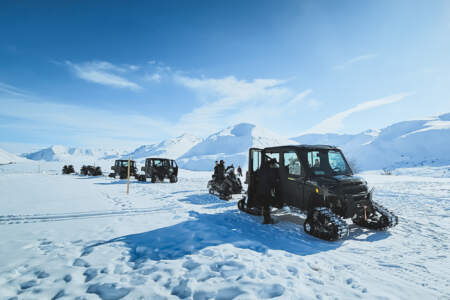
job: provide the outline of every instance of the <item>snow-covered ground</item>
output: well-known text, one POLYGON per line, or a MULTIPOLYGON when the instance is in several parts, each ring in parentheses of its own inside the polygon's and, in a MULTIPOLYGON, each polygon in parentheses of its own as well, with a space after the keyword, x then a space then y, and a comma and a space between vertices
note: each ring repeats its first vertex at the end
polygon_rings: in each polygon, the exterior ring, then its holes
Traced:
POLYGON ((131 182, 130 194, 126 195, 126 182, 105 177, 82 177, 75 175, 58 175, 62 165, 41 163, 38 174, 35 165, 0 165, 0 299, 121 299, 270 299, 450 299, 449 247, 450 227, 450 178, 434 178, 426 168, 412 177, 405 171, 400 175, 385 176, 375 172, 363 174, 376 191, 375 198, 399 216, 399 225, 387 232, 377 232, 351 226, 350 236, 341 242, 328 242, 306 235, 302 228, 303 217, 283 210, 274 213, 279 221, 276 225, 261 225, 262 218, 241 213, 236 207, 237 195, 229 203, 207 194, 206 185, 211 173, 181 170, 178 184, 131 182))

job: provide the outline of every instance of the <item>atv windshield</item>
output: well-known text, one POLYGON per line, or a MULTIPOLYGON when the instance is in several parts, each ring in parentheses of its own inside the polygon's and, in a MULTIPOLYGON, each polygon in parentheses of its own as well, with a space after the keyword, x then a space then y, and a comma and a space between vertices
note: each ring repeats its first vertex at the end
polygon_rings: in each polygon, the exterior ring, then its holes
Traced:
MULTIPOLYGON (((124 167, 128 167, 128 161, 120 161, 118 162, 119 166, 124 167)), ((134 167, 134 161, 131 161, 130 164, 131 167, 134 167)))
POLYGON ((326 176, 347 175, 351 175, 352 172, 341 152, 337 150, 316 150, 314 151, 309 151, 307 154, 309 166, 314 174, 314 175, 319 176, 326 176))

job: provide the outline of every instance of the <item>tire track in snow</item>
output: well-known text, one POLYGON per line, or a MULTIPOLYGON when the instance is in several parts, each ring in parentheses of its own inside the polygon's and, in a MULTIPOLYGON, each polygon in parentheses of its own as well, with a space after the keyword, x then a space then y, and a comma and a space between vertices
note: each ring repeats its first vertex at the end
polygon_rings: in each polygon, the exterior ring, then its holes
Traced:
POLYGON ((77 212, 72 213, 52 214, 44 214, 22 215, 6 215, 0 216, 0 225, 6 225, 26 223, 44 222, 63 221, 79 219, 95 218, 99 218, 121 216, 128 216, 148 214, 158 213, 157 212, 179 208, 182 206, 178 205, 169 205, 164 207, 156 208, 125 209, 118 211, 113 210, 105 211, 77 212))

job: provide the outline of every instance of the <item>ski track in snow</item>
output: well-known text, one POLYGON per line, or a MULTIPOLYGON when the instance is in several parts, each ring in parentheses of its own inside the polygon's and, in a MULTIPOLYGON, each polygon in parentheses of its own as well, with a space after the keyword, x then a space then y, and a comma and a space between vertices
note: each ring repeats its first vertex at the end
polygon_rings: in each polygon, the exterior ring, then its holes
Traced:
POLYGON ((206 188, 208 174, 183 171, 177 184, 162 183, 158 184, 131 182, 129 196, 125 194, 126 182, 107 178, 83 178, 76 176, 65 176, 5 174, 0 175, 0 188, 8 198, 1 197, 0 222, 1 245, 0 250, 0 299, 269 299, 450 299, 449 257, 450 203, 450 179, 422 177, 367 175, 368 182, 375 187, 375 199, 399 216, 399 225, 386 232, 369 231, 350 224, 350 237, 338 242, 325 242, 303 233, 304 215, 284 209, 273 212, 279 222, 274 225, 261 225, 261 218, 238 212, 236 205, 239 195, 226 202, 208 194, 206 188), (39 201, 36 213, 30 214, 27 205, 39 201), (73 204, 60 205, 55 201, 79 201, 73 204), (22 179, 24 186, 21 190, 16 186, 22 179), (80 189, 87 189, 90 193, 82 193, 80 189), (65 195, 61 189, 70 189, 65 195))

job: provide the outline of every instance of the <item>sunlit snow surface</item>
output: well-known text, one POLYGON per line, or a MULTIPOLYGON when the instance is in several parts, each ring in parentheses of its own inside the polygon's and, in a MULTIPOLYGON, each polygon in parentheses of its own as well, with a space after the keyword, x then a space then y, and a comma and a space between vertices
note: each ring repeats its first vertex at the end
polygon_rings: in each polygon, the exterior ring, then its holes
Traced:
POLYGON ((209 299, 446 299, 450 297, 449 253, 450 211, 450 178, 434 178, 446 174, 444 169, 416 168, 408 175, 408 169, 402 169, 399 175, 388 176, 373 172, 363 174, 375 190, 375 199, 399 215, 399 225, 387 232, 376 232, 351 226, 350 236, 341 242, 325 242, 305 234, 302 228, 303 216, 283 210, 274 213, 279 222, 275 225, 261 225, 261 218, 239 212, 236 207, 237 195, 228 203, 207 194, 206 185, 211 173, 182 171, 178 184, 131 182, 130 195, 126 196, 126 182, 105 177, 96 178, 73 175, 59 175, 60 164, 0 165, 0 299, 7 299, 209 299))

